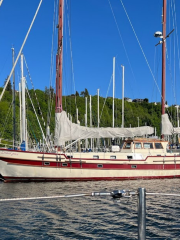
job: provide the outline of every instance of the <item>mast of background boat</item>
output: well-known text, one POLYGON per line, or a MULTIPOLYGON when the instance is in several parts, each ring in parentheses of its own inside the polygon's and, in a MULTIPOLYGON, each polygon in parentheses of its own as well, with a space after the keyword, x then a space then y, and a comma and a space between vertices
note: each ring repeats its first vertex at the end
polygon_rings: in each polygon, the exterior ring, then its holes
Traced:
MULTIPOLYGON (((166 73, 166 39, 165 41, 166 35, 166 0, 163 0, 163 12, 162 21, 163 35, 162 52, 162 92, 161 107, 162 105, 161 113, 162 115, 165 114, 165 89, 166 73)), ((164 138, 164 135, 161 135, 161 138, 164 138)))
MULTIPOLYGON (((112 110, 113 110, 112 117, 112 126, 114 129, 114 102, 115 88, 115 57, 113 57, 113 97, 112 110)), ((114 145, 114 138, 112 138, 112 145, 114 145)))
MULTIPOLYGON (((97 89, 97 106, 98 120, 98 130, 99 128, 99 89, 97 89)), ((95 146, 99 148, 99 138, 97 138, 97 146, 95 146)))
MULTIPOLYGON (((89 105, 90 109, 90 127, 92 127, 92 111, 91 98, 91 94, 90 97, 90 101, 89 105)), ((91 150, 92 148, 92 138, 89 140, 91 141, 90 146, 91 150)))
MULTIPOLYGON (((85 97, 85 127, 87 127, 87 97, 85 97)), ((88 146, 88 139, 85 139, 85 148, 89 147, 88 146)))
POLYGON ((124 67, 125 66, 121 65, 122 69, 122 128, 124 128, 124 67))
POLYGON ((63 47, 62 49, 63 43, 63 0, 59 0, 59 14, 58 31, 58 48, 56 58, 56 101, 55 112, 58 113, 62 112, 62 63, 63 47))
POLYGON ((21 110, 21 83, 19 83, 19 97, 20 111, 20 142, 22 142, 22 123, 21 110))
POLYGON ((21 85, 22 101, 22 126, 21 124, 22 128, 22 143, 23 141, 26 142, 26 115, 25 100, 25 79, 23 71, 23 54, 21 54, 21 85))
POLYGON ((114 128, 114 102, 115 88, 115 57, 113 57, 113 107, 112 105, 113 109, 112 123, 112 127, 114 128))
MULTIPOLYGON (((15 72, 13 69, 13 148, 15 151, 16 139, 16 128, 15 123, 16 125, 15 116, 15 72)), ((14 67, 14 48, 12 48, 12 64, 14 67)))

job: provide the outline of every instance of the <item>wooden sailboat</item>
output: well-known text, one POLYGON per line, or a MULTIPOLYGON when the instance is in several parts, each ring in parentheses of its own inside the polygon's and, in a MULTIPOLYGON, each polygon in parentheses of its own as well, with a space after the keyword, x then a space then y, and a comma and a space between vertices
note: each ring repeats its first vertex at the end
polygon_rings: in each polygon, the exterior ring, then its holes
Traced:
MULTIPOLYGON (((167 178, 180 177, 180 156, 168 152, 167 146, 168 142, 164 140, 153 139, 133 138, 137 136, 149 135, 153 133, 153 128, 149 127, 143 127, 127 129, 128 128, 93 128, 83 127, 73 123, 68 118, 62 108, 62 62, 63 40, 63 0, 59 0, 58 48, 56 62, 56 125, 55 140, 56 152, 42 152, 20 151, 4 149, 0 149, 0 171, 1 177, 5 182, 24 181, 75 181, 98 180, 114 180, 137 179, 167 178), (101 138, 99 137, 110 138, 120 137, 127 138, 124 142, 122 149, 113 148, 108 153, 104 148, 104 152, 74 152, 68 153, 63 146, 65 142, 71 140, 78 141, 83 138, 85 139, 92 138, 101 138)), ((164 115, 165 99, 165 41, 163 41, 163 58, 162 111, 164 115)), ((164 0, 163 29, 163 38, 165 38, 165 22, 166 0, 164 0)))

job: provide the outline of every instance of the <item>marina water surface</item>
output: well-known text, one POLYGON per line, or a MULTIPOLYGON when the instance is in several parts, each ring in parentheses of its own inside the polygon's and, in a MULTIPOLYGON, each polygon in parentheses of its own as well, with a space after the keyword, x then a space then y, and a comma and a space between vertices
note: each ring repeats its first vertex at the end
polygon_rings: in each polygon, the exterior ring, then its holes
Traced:
MULTIPOLYGON (((1 202, 0 207, 1 216, 0 219, 0 239, 4 240, 17 239, 73 239, 123 239, 138 239, 137 224, 137 197, 126 199, 121 199, 120 203, 107 196, 103 197, 85 197, 50 199, 22 201, 1 202)), ((133 190, 140 188, 146 188, 146 192, 171 193, 180 193, 180 179, 169 179, 167 180, 144 180, 130 181, 72 182, 38 183, 28 183, 0 184, 0 191, 1 199, 8 198, 31 197, 39 197, 69 194, 84 193, 90 193, 94 191, 111 191, 120 189, 133 190)), ((146 239, 180 239, 180 197, 154 196, 147 196, 146 201, 146 208, 147 212, 146 219, 146 239)))

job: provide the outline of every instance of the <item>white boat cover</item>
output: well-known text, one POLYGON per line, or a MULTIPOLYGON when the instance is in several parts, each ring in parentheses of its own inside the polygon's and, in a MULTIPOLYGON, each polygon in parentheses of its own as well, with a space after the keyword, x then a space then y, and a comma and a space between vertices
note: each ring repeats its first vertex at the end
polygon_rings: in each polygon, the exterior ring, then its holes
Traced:
POLYGON ((60 146, 64 145, 66 141, 81 139, 94 138, 111 138, 128 137, 141 136, 146 135, 150 135, 154 133, 154 128, 152 127, 147 126, 134 128, 109 128, 111 127, 103 128, 92 128, 78 125, 78 124, 73 123, 69 120, 65 111, 60 112, 62 113, 56 113, 55 116, 55 144, 56 146, 60 146))
POLYGON ((165 135, 180 134, 180 127, 174 128, 172 124, 169 119, 168 114, 163 114, 161 118, 161 134, 165 135))

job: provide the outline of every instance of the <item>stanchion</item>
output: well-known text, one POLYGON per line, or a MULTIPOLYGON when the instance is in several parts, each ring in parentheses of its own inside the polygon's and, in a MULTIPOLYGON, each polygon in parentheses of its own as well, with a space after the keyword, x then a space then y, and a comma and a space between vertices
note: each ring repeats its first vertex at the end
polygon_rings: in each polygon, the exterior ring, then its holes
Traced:
POLYGON ((139 188, 138 191, 138 240, 145 240, 146 238, 146 189, 144 188, 139 188))

